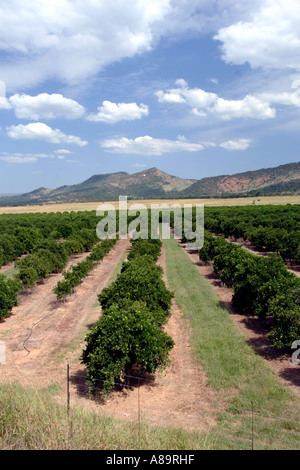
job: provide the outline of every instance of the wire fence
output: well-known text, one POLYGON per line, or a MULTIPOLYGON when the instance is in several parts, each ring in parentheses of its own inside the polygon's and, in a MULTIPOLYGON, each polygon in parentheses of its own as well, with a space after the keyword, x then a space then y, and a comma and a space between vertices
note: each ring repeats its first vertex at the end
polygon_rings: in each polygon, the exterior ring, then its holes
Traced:
MULTIPOLYGON (((286 404, 281 405, 276 402, 253 400, 244 400, 236 405, 233 398, 233 404, 229 404, 226 410, 217 414, 216 423, 208 432, 208 436, 211 440, 213 449, 236 450, 300 450, 300 409, 286 404)), ((96 384, 90 383, 85 372, 79 371, 72 374, 67 364, 67 409, 69 415, 71 408, 71 398, 76 396, 93 402, 98 405, 105 405, 108 394, 103 387, 103 380, 98 380, 96 384)), ((155 377, 142 375, 126 375, 115 381, 112 393, 123 391, 127 393, 135 392, 136 400, 133 404, 132 414, 138 426, 138 432, 140 436, 142 425, 147 424, 147 420, 143 412, 141 392, 141 387, 153 387, 157 385, 155 377)), ((168 417, 162 412, 161 421, 167 423, 168 417)), ((180 385, 184 387, 184 383, 177 386, 180 390, 180 385)))

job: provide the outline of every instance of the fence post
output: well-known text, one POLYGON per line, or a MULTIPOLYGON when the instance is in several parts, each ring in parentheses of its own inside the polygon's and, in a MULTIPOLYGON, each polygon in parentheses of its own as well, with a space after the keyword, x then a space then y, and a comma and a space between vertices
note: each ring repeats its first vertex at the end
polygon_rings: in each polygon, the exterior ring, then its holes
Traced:
POLYGON ((70 371, 69 364, 67 364, 67 413, 69 417, 70 407, 70 389, 69 385, 70 381, 70 371))
POLYGON ((252 423, 252 450, 254 450, 254 404, 252 400, 251 402, 252 418, 251 417, 252 423))
POLYGON ((140 403, 140 376, 138 379, 138 415, 139 437, 139 447, 141 447, 141 420, 140 403))

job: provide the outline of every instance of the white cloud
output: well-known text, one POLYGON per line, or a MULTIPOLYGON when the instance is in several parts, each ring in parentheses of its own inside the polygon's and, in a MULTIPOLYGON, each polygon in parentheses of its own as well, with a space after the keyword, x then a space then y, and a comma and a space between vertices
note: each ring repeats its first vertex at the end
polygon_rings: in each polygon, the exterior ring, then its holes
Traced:
POLYGON ((11 106, 15 111, 16 116, 20 119, 28 119, 36 121, 43 119, 58 119, 62 118, 71 119, 76 119, 82 117, 85 112, 85 108, 75 101, 71 99, 66 98, 60 94, 53 94, 43 93, 36 96, 31 96, 24 94, 15 94, 8 99, 11 106))
POLYGON ((31 86, 53 77, 69 84, 76 84, 90 77, 94 77, 105 66, 119 60, 150 50, 154 41, 153 27, 156 23, 164 20, 171 8, 171 0, 130 0, 115 0, 111 2, 103 0, 51 0, 28 0, 24 3, 20 0, 12 0, 0 4, 1 27, 0 32, 0 50, 10 54, 10 60, 0 65, 0 76, 6 82, 10 89, 26 85, 31 86))
POLYGON ((196 152, 204 149, 204 145, 197 143, 192 143, 185 140, 178 140, 156 139, 149 136, 144 136, 133 139, 129 139, 124 137, 119 139, 109 139, 100 143, 101 147, 110 152, 116 153, 127 154, 154 155, 161 155, 165 153, 176 152, 196 152))
MULTIPOLYGON (((300 106, 300 98, 299 93, 295 92, 265 92, 256 95, 258 99, 269 103, 273 105, 294 106, 300 106)), ((299 80, 299 84, 300 86, 300 82, 299 80)))
POLYGON ((276 117, 276 110, 272 108, 266 98, 262 96, 246 95, 243 99, 237 100, 228 100, 220 97, 215 93, 207 92, 198 88, 190 89, 184 80, 177 80, 176 83, 180 87, 163 92, 162 89, 155 93, 160 103, 183 103, 191 107, 191 113, 197 116, 203 117, 210 114, 226 120, 242 118, 255 119, 267 119, 276 117))
POLYGON ((164 103, 174 103, 176 104, 181 103, 185 103, 185 99, 181 95, 175 88, 174 90, 170 90, 166 93, 165 93, 161 90, 157 91, 156 93, 157 99, 158 97, 159 102, 164 103))
MULTIPOLYGON (((183 136, 178 136, 178 140, 156 139, 149 136, 145 136, 134 139, 123 138, 115 139, 110 139, 100 142, 101 147, 112 153, 148 155, 161 155, 166 153, 179 152, 197 152, 209 147, 216 147, 217 144, 211 141, 194 143, 190 142, 183 136)), ((238 139, 234 140, 231 140, 218 144, 218 146, 230 151, 241 150, 245 150, 249 148, 252 141, 249 139, 238 139)), ((135 164, 132 166, 145 166, 142 164, 135 164)))
POLYGON ((56 154, 71 154, 72 152, 66 149, 59 149, 54 152, 56 154))
POLYGON ((242 64, 249 62, 252 68, 291 69, 300 70, 300 57, 299 53, 300 45, 300 9, 298 0, 261 0, 259 7, 249 15, 248 19, 243 21, 241 20, 219 30, 214 39, 222 42, 223 58, 227 63, 242 64))
POLYGON ((229 62, 242 63, 248 61, 254 66, 299 67, 299 9, 298 0, 238 0, 220 0, 216 3, 209 0, 133 0, 115 0, 111 2, 103 0, 26 0, 11 0, 0 4, 1 27, 0 32, 0 50, 9 55, 9 60, 0 63, 0 77, 7 82, 10 89, 36 85, 47 79, 57 79, 67 84, 79 84, 89 78, 93 79, 104 67, 112 63, 150 50, 157 45, 162 38, 169 37, 173 39, 184 37, 195 37, 195 34, 216 34, 215 38, 222 42, 224 58, 229 62))
POLYGON ((8 163, 18 164, 31 163, 36 163, 37 159, 38 158, 31 157, 27 157, 9 156, 0 156, 0 160, 5 162, 8 163))
POLYGON ((19 153, 12 153, 4 152, 0 154, 0 160, 9 163, 18 164, 31 163, 35 163, 39 160, 37 159, 55 158, 54 155, 50 154, 46 154, 42 153, 38 154, 26 153, 27 154, 19 153))
POLYGON ((222 98, 218 98, 213 109, 214 113, 222 118, 227 120, 232 119, 244 118, 253 119, 268 119, 276 117, 276 110, 269 105, 269 103, 259 98, 252 95, 248 95, 241 100, 226 100, 222 98))
POLYGON ((148 116, 149 112, 148 106, 141 103, 139 107, 136 103, 113 103, 109 101, 103 101, 103 106, 98 108, 98 114, 91 114, 86 118, 90 121, 110 123, 113 124, 120 121, 124 120, 129 121, 133 120, 140 119, 145 116, 148 116))
MULTIPOLYGON (((40 159, 52 159, 65 160, 66 157, 57 153, 57 151, 49 154, 45 153, 14 153, 4 152, 0 153, 0 161, 4 161, 4 162, 17 164, 36 163, 40 159)), ((35 172, 32 174, 37 174, 42 172, 35 172)), ((67 160, 68 162, 72 162, 72 160, 67 160)))
POLYGON ((226 142, 221 143, 220 146, 221 147, 227 150, 232 151, 243 150, 247 150, 249 147, 251 143, 251 140, 247 139, 240 139, 236 140, 230 140, 226 142))
POLYGON ((73 144, 77 145, 81 147, 87 145, 87 142, 82 140, 77 136, 69 135, 64 134, 61 130, 57 129, 53 129, 45 124, 40 122, 36 123, 32 123, 25 125, 21 124, 16 126, 11 126, 6 128, 8 136, 14 139, 19 139, 42 140, 55 144, 59 144, 64 143, 69 144, 73 144))
POLYGON ((7 109, 5 110, 11 109, 11 106, 8 99, 6 97, 2 96, 0 96, 0 109, 7 109))

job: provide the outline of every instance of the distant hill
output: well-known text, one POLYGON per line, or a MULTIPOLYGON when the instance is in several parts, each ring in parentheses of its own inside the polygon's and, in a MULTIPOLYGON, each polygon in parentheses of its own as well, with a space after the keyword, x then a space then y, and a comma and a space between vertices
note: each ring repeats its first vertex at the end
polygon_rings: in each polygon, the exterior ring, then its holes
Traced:
POLYGON ((124 195, 131 199, 144 199, 171 197, 175 197, 198 180, 192 179, 184 179, 164 173, 156 168, 152 168, 132 175, 125 172, 120 172, 101 175, 95 175, 80 184, 65 186, 54 189, 40 188, 26 194, 10 197, 0 197, 0 206, 36 204, 72 202, 85 202, 118 200, 120 195, 124 195))
POLYGON ((125 172, 120 172, 93 176, 80 184, 63 186, 55 189, 39 188, 31 192, 22 195, 0 196, 0 206, 80 202, 96 202, 117 200, 121 194, 131 199, 181 198, 228 197, 300 194, 300 162, 271 168, 230 175, 204 178, 200 180, 182 178, 170 175, 156 168, 152 168, 132 175, 125 172))
POLYGON ((278 167, 245 172, 236 174, 205 178, 196 182, 182 192, 182 196, 189 197, 223 196, 223 197, 235 195, 239 195, 258 196, 291 194, 300 193, 300 162, 278 166, 278 167))

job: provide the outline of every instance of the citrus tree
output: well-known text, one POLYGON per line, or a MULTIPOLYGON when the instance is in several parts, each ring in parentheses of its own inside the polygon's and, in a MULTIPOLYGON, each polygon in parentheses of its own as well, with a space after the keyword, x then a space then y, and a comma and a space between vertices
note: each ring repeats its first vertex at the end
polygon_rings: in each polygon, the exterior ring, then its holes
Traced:
POLYGON ((111 305, 100 318, 90 333, 86 336, 87 345, 82 355, 82 362, 86 364, 89 378, 93 383, 101 383, 104 389, 108 391, 114 387, 115 381, 125 376, 129 376, 132 366, 138 366, 142 372, 154 373, 158 369, 163 369, 169 362, 169 351, 175 346, 172 338, 159 327, 151 312, 144 302, 127 302, 111 305))

